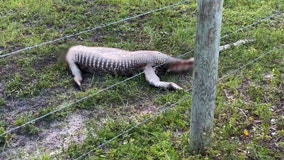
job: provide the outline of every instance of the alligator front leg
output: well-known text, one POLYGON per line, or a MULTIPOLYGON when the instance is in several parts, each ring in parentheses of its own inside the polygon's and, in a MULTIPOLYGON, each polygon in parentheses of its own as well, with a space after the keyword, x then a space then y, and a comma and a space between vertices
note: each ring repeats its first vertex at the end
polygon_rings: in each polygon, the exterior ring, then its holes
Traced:
POLYGON ((81 72, 77 65, 73 62, 67 62, 69 63, 69 67, 71 71, 73 76, 74 76, 74 80, 78 86, 80 90, 82 89, 81 84, 83 78, 82 77, 81 72))
POLYGON ((152 66, 148 65, 144 68, 144 72, 146 80, 150 85, 161 88, 168 89, 172 89, 179 90, 183 88, 179 86, 176 83, 172 82, 168 82, 160 81, 160 78, 156 75, 155 70, 152 66))

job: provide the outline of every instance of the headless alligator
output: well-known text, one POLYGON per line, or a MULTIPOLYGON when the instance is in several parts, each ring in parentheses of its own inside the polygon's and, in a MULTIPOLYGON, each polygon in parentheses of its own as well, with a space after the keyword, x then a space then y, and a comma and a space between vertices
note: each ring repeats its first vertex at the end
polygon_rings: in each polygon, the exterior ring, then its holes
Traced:
MULTIPOLYGON (((172 57, 157 51, 128 51, 120 49, 115 48, 95 47, 90 47, 79 45, 70 48, 66 55, 66 60, 73 75, 76 83, 81 89, 81 83, 83 79, 81 73, 81 71, 78 66, 79 65, 81 69, 90 71, 95 72, 101 72, 101 71, 113 74, 124 75, 129 75, 140 71, 144 71, 145 76, 146 80, 150 85, 161 88, 168 89, 183 89, 174 82, 167 82, 161 81, 159 77, 155 74, 156 69, 162 68, 167 70, 169 72, 178 72, 187 71, 192 69, 194 63, 194 59, 192 58, 185 60, 172 57)), ((236 46, 247 43, 254 40, 240 40, 232 44, 228 44, 220 47, 220 51, 228 49, 232 46, 236 46)))

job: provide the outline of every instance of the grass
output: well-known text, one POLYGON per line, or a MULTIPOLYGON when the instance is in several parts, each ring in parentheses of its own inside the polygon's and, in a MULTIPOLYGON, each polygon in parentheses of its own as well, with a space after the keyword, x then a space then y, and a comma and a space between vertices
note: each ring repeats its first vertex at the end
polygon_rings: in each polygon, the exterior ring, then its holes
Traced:
MULTIPOLYGON (((219 81, 215 115, 214 130, 212 145, 207 151, 205 156, 189 154, 189 120, 191 99, 182 102, 175 107, 147 123, 118 138, 87 156, 86 159, 279 159, 283 158, 284 140, 284 123, 283 112, 284 98, 283 87, 284 70, 283 47, 272 52, 253 64, 247 66, 238 72, 219 81)), ((0 82, 4 87, 3 96, 0 89, 0 134, 9 128, 22 125, 30 120, 44 115, 62 106, 66 105, 86 96, 94 94, 101 89, 125 79, 121 76, 100 76, 88 74, 84 74, 85 79, 83 83, 85 92, 81 92, 76 89, 70 73, 60 58, 66 52, 67 48, 75 44, 98 46, 116 47, 131 50, 145 49, 161 51, 170 55, 177 56, 194 48, 194 44, 196 28, 196 13, 197 1, 193 2, 111 26, 76 36, 70 39, 32 49, 13 56, 0 58, 0 82)), ((68 158, 73 159, 92 149, 145 119, 150 117, 165 107, 190 94, 186 91, 166 91, 150 87, 145 81, 143 75, 133 79, 72 106, 0 138, 0 144, 4 152, 0 154, 1 159, 39 159, 68 158), (59 130, 68 125, 68 117, 75 114, 81 114, 85 124, 81 124, 86 131, 84 140, 68 142, 68 137, 80 131, 72 130, 68 134, 59 130), (57 143, 50 142, 46 144, 45 138, 50 136, 50 132, 60 134, 64 138, 60 143, 69 144, 67 148, 61 146, 59 151, 51 147, 57 143), (33 144, 37 147, 26 151, 28 143, 13 146, 18 139, 33 144), (47 148, 44 152, 35 148, 47 148), (18 151, 22 152, 18 155, 14 155, 18 151)), ((175 0, 145 1, 107 0, 87 1, 37 1, 31 0, 17 1, 3 1, 0 5, 2 9, 0 13, 0 55, 16 50, 58 38, 84 30, 171 4, 179 1, 175 0)), ((284 42, 284 30, 283 15, 267 20, 236 33, 230 34, 239 28, 253 23, 262 18, 284 10, 282 0, 272 0, 268 2, 264 0, 249 1, 243 0, 238 1, 226 0, 224 3, 222 35, 231 34, 220 42, 224 44, 234 42, 240 39, 255 38, 256 42, 231 49, 221 53, 219 61, 219 78, 240 67, 262 54, 270 51, 284 42)), ((189 81, 191 73, 184 74, 167 74, 162 76, 162 80, 173 81, 186 88, 191 88, 189 81)), ((192 53, 185 57, 192 57, 192 53)))

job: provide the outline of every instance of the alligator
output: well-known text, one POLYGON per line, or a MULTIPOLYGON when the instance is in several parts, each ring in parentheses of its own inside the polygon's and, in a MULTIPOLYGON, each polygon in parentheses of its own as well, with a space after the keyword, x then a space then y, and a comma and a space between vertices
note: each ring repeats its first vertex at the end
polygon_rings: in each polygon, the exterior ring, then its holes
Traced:
MULTIPOLYGON (((74 80, 81 90, 82 84, 82 77, 81 70, 94 72, 104 72, 117 75, 131 75, 135 73, 143 71, 145 76, 146 81, 151 85, 158 88, 179 90, 183 88, 173 82, 169 82, 161 81, 156 72, 158 70, 162 70, 168 72, 179 72, 188 71, 192 69, 194 65, 194 58, 186 59, 175 58, 157 51, 149 51, 145 50, 135 51, 129 51, 116 48, 98 47, 91 47, 80 45, 70 47, 65 57, 69 67, 74 77, 74 80)), ((234 43, 225 45, 220 47, 220 51, 226 50, 226 49, 253 41, 254 40, 240 40, 234 43)))

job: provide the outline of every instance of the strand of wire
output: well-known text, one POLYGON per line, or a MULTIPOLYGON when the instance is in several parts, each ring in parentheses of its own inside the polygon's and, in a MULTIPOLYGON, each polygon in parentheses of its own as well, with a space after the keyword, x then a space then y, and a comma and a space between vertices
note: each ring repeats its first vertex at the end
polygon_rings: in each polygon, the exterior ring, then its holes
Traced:
MULTIPOLYGON (((153 119, 159 116, 163 113, 176 106, 180 103, 184 101, 191 96, 185 96, 178 101, 174 103, 167 107, 165 107, 159 112, 158 112, 153 116, 148 118, 124 131, 114 137, 99 145, 93 149, 85 153, 77 158, 75 159, 77 160, 81 159, 87 156, 91 153, 101 148, 110 143, 116 139, 127 134, 133 130, 149 122, 153 119)), ((226 78, 233 75, 234 74, 239 71, 254 63, 255 63, 261 59, 265 56, 272 53, 274 51, 283 47, 284 45, 284 44, 279 45, 281 46, 275 47, 271 50, 262 54, 258 57, 249 62, 233 71, 220 78, 219 78, 218 82, 221 81, 226 78)))
MULTIPOLYGON (((61 107, 59 107, 55 110, 48 113, 39 117, 27 122, 21 125, 11 129, 1 134, 0 137, 4 135, 12 132, 25 126, 29 124, 31 124, 50 115, 51 115, 64 109, 80 102, 84 100, 94 96, 100 93, 109 89, 111 89, 117 86, 118 85, 133 79, 139 76, 145 72, 141 72, 137 74, 124 80, 114 84, 110 86, 98 91, 93 94, 89 95, 78 100, 70 103, 61 107)), ((192 52, 190 51, 185 53, 181 55, 179 56, 181 57, 186 55, 192 52)), ((246 26, 242 28, 247 28, 246 26)), ((250 26, 254 26, 252 25, 247 25, 250 26)), ((237 30, 240 31, 240 29, 237 30)), ((276 15, 275 13, 274 15, 276 15)), ((270 15, 269 17, 271 17, 270 15)))
POLYGON ((185 1, 178 2, 167 6, 152 10, 144 13, 129 17, 116 21, 105 24, 103 24, 94 28, 88 29, 74 34, 68 35, 65 36, 60 38, 45 42, 41 43, 37 45, 31 46, 24 48, 8 53, 0 55, 0 58, 6 57, 8 56, 17 54, 28 50, 43 46, 54 43, 60 41, 68 39, 79 35, 94 31, 98 29, 100 29, 114 25, 124 22, 134 19, 150 14, 164 10, 178 6, 190 2, 189 0, 185 0, 185 1))

